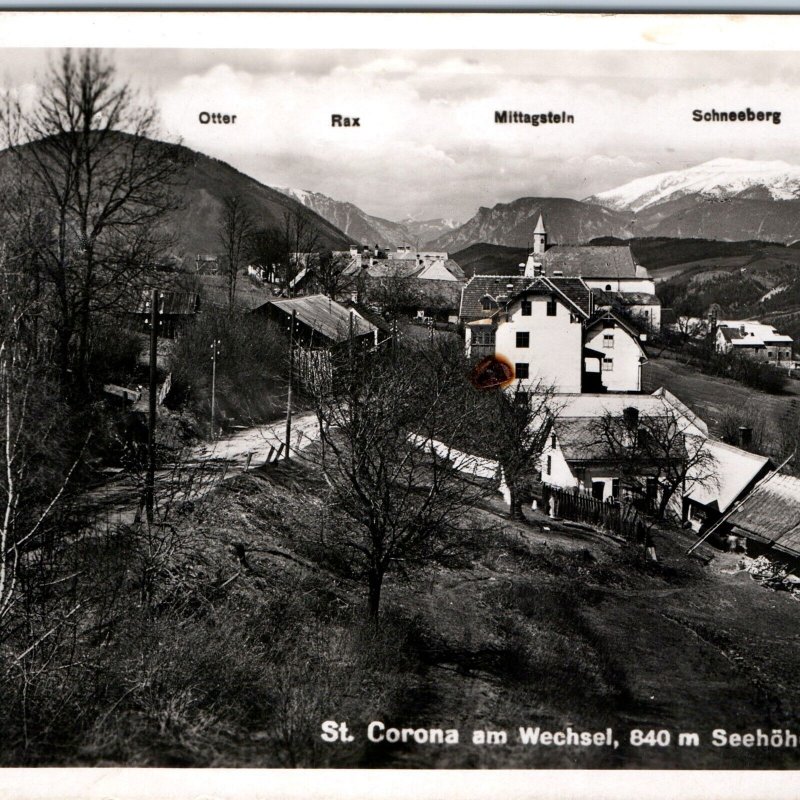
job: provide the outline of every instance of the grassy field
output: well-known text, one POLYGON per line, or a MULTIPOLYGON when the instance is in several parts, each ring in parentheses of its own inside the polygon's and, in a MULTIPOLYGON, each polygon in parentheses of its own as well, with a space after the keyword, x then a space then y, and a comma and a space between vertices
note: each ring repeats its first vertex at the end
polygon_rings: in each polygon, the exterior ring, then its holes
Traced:
MULTIPOLYGON (((448 566, 434 566, 408 580, 388 580, 379 630, 366 623, 364 590, 327 552, 325 532, 344 522, 324 502, 325 485, 311 453, 308 460, 276 464, 231 480, 203 501, 173 516, 177 544, 158 590, 155 616, 139 613, 130 594, 119 599, 126 624, 81 641, 69 658, 94 666, 71 676, 65 706, 49 726, 30 727, 47 711, 27 696, 25 739, 14 700, 3 705, 2 763, 163 766, 218 766, 707 768, 798 767, 797 750, 712 748, 710 730, 746 731, 800 725, 800 689, 794 676, 800 651, 800 606, 788 596, 763 589, 744 574, 732 574, 735 558, 717 554, 708 566, 683 554, 692 539, 684 532, 656 532, 659 564, 644 563, 638 551, 582 526, 555 523, 531 511, 525 524, 506 521, 498 500, 467 511, 478 534, 448 566), (611 727, 619 747, 533 747, 518 743, 519 726, 598 731, 611 727), (459 744, 373 743, 365 734, 372 720, 398 727, 458 729, 459 744), (700 746, 632 746, 632 729, 699 733, 700 746), (353 742, 324 743, 319 736, 325 719, 348 723, 353 742), (508 732, 506 744, 480 745, 470 741, 474 730, 508 732)), ((86 544, 85 564, 102 562, 102 547, 86 544)))
POLYGON ((733 380, 704 374, 669 357, 652 357, 643 367, 643 388, 650 393, 663 385, 684 402, 707 423, 712 434, 719 435, 721 415, 729 408, 751 408, 764 417, 769 440, 775 448, 779 440, 779 429, 781 421, 788 417, 800 413, 800 381, 789 380, 784 394, 775 395, 753 389, 733 380))

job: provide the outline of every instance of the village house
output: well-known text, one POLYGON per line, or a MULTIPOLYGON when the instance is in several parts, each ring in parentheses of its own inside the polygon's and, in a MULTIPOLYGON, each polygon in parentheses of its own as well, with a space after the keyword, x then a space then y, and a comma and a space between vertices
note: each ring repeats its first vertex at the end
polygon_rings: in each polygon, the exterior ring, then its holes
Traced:
POLYGON ((715 345, 719 353, 735 353, 759 360, 765 361, 776 366, 792 367, 793 363, 793 338, 787 335, 779 334, 773 326, 754 321, 740 321, 731 320, 717 322, 715 345))
POLYGON ((459 316, 465 327, 465 346, 469 357, 500 356, 513 366, 516 378, 526 384, 542 383, 564 393, 595 392, 637 392, 641 390, 641 368, 646 359, 640 333, 609 309, 595 309, 593 294, 580 278, 514 277, 483 275, 473 277, 463 289, 459 316))
POLYGON ((717 522, 725 514, 742 498, 750 492, 758 481, 764 477, 774 466, 767 456, 761 456, 719 441, 710 439, 705 443, 714 460, 714 472, 713 479, 689 488, 684 497, 684 518, 696 532, 701 533, 717 522))
MULTIPOLYGON (((553 399, 555 420, 540 462, 541 480, 549 485, 586 493, 599 500, 626 500, 620 480, 620 465, 618 459, 611 453, 603 429, 606 420, 617 419, 635 426, 639 418, 674 420, 685 436, 707 437, 708 429, 704 422, 667 390, 660 389, 652 395, 616 395, 608 394, 556 395, 553 399)), ((652 501, 657 499, 659 490, 656 465, 651 470, 645 463, 641 478, 652 501)))

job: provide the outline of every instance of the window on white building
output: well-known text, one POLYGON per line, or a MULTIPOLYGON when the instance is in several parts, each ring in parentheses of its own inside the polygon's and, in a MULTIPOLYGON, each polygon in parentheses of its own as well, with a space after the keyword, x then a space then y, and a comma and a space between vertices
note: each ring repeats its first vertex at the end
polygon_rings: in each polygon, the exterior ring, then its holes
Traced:
POLYGON ((521 303, 521 312, 522 316, 532 316, 532 305, 531 301, 527 300, 523 300, 521 303))
POLYGON ((610 349, 614 348, 614 337, 613 333, 605 333, 603 336, 603 348, 610 349))
POLYGON ((515 363, 515 377, 518 379, 527 379, 529 376, 529 363, 515 363))
POLYGON ((516 348, 528 348, 530 345, 530 332, 516 332, 516 348))
POLYGON ((557 316, 557 301, 552 298, 547 301, 547 316, 557 316))
POLYGON ((613 371, 613 358, 604 358, 602 367, 603 371, 613 371))

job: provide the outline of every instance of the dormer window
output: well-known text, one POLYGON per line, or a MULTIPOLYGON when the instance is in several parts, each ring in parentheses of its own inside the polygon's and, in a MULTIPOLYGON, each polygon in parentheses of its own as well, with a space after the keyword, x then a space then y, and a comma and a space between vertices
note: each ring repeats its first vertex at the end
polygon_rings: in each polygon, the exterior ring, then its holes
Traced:
POLYGON ((606 284, 605 289, 605 291, 611 291, 612 289, 612 288, 611 284, 606 284))
POLYGON ((481 306, 484 311, 491 310, 495 304, 493 300, 490 296, 487 295, 481 298, 481 306))

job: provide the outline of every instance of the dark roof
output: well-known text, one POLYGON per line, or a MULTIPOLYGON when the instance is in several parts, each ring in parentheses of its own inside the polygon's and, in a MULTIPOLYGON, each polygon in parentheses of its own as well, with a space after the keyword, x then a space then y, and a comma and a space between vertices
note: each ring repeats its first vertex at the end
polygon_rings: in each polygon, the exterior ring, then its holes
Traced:
MULTIPOLYGON (((342 342, 347 340, 350 334, 350 310, 344 306, 322 294, 301 297, 269 301, 256 310, 276 309, 289 317, 295 311, 298 320, 333 342, 342 342)), ((375 326, 361 318, 357 314, 353 314, 353 332, 357 336, 367 335, 374 332, 375 326)))
POLYGON ((560 448, 564 457, 568 462, 583 461, 601 461, 608 458, 608 446, 602 437, 602 433, 597 419, 584 417, 557 419, 555 423, 555 431, 560 448))
POLYGON ((483 309, 481 301, 486 296, 496 299, 504 306, 521 298, 527 293, 538 292, 556 294, 569 309, 579 311, 585 316, 589 316, 591 305, 591 293, 582 280, 575 278, 555 278, 514 276, 476 275, 464 286, 461 297, 460 317, 467 321, 487 317, 487 310, 483 309))
POLYGON ((744 338, 739 329, 737 328, 731 328, 723 326, 719 327, 719 329, 726 341, 730 341, 744 338))
MULTIPOLYGON (((192 315, 196 313, 200 304, 199 295, 194 292, 168 290, 159 292, 159 313, 166 316, 171 315, 192 315)), ((143 290, 140 296, 134 313, 141 314, 150 314, 151 290, 143 290)))
POLYGON ((598 278, 603 277, 637 277, 636 265, 629 246, 577 246, 559 245, 548 249, 543 255, 543 268, 547 276, 553 276, 554 272, 559 271, 566 277, 598 278))
POLYGON ((466 277, 464 272, 460 265, 457 262, 450 258, 448 258, 444 263, 445 268, 458 280, 464 280, 466 277))
POLYGON ((772 545, 777 549, 795 556, 800 556, 800 479, 788 475, 776 474, 754 490, 741 506, 728 517, 728 521, 747 535, 761 541, 772 545))

